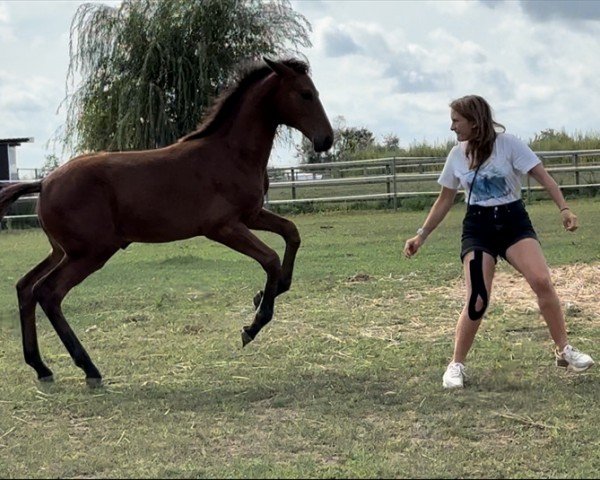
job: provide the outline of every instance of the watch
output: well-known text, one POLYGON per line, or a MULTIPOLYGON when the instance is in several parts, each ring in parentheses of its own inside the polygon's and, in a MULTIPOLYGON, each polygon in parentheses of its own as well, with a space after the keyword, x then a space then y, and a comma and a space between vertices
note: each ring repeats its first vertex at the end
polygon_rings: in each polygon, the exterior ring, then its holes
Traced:
POLYGON ((420 227, 422 228, 418 228, 416 232, 417 235, 423 238, 423 240, 428 236, 427 232, 424 228, 420 227))

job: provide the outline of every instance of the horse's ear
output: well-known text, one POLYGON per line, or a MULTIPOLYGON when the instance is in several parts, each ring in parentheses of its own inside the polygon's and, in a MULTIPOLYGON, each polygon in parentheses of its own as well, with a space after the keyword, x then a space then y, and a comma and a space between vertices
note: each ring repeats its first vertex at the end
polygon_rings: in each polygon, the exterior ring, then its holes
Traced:
POLYGON ((263 56, 263 59, 271 69, 277 74, 283 77, 289 76, 293 76, 294 72, 291 68, 282 63, 271 60, 263 56))

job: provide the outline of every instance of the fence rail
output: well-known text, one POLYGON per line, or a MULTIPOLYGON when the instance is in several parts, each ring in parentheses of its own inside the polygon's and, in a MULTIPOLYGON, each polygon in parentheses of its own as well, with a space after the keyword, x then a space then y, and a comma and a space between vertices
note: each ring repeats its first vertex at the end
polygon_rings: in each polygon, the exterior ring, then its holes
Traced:
MULTIPOLYGON (((439 192, 437 181, 446 157, 386 157, 384 158, 269 168, 270 189, 265 198, 266 207, 320 203, 352 202, 386 200, 389 207, 397 209, 399 199, 436 196, 439 192), (356 191, 357 187, 364 187, 367 191, 356 191)), ((573 150, 571 151, 537 151, 536 154, 544 163, 548 172, 553 176, 564 190, 600 188, 600 150, 573 150)), ((38 218, 35 213, 21 213, 8 214, 3 220, 10 229, 15 221, 38 218)), ((525 195, 530 196, 532 192, 543 189, 529 176, 524 176, 523 189, 525 195)), ((18 200, 21 204, 26 203, 35 204, 38 196, 27 196, 18 200)), ((0 187, 13 182, 0 181, 0 187)))
MULTIPOLYGON (((387 157, 376 159, 270 168, 268 172, 271 180, 266 206, 294 205, 314 203, 347 202, 387 199, 393 208, 397 208, 397 199, 424 196, 434 196, 440 193, 437 181, 447 157, 387 157), (334 193, 335 188, 374 185, 385 185, 385 191, 338 194, 334 193), (406 188, 407 184, 419 182, 422 189, 406 188), (325 191, 325 195, 317 195, 316 190, 321 188, 325 191), (287 192, 287 195, 276 195, 280 191, 287 192), (309 191, 309 195, 301 195, 301 191, 309 191)), ((600 171, 600 149, 599 150, 540 151, 534 153, 545 163, 548 172, 556 179, 563 190, 599 188, 600 176, 595 174, 600 171), (589 180, 584 182, 583 174, 589 174, 589 180)), ((527 195, 543 189, 528 176, 524 175, 525 179, 523 189, 527 195)))

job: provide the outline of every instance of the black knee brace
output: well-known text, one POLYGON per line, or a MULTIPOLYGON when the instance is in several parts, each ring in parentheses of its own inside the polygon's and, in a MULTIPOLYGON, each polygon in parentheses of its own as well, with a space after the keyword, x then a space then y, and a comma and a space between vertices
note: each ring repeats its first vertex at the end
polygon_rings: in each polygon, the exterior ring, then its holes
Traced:
POLYGON ((488 304, 488 294, 485 285, 483 273, 483 250, 474 250, 474 258, 469 263, 469 268, 471 280, 471 294, 468 305, 468 314, 470 319, 474 321, 481 319, 486 311, 488 304), (483 305, 480 310, 476 310, 476 304, 478 297, 482 299, 483 305))

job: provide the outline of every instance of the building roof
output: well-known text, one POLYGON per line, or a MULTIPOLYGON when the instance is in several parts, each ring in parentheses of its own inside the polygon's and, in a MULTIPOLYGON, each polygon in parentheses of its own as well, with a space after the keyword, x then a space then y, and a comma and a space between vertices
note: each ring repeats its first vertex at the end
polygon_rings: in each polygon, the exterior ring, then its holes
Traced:
POLYGON ((29 138, 16 138, 0 139, 0 145, 4 144, 8 144, 10 146, 17 146, 21 144, 22 143, 26 143, 33 142, 35 138, 31 137, 27 137, 29 138))

